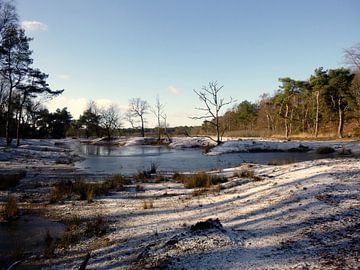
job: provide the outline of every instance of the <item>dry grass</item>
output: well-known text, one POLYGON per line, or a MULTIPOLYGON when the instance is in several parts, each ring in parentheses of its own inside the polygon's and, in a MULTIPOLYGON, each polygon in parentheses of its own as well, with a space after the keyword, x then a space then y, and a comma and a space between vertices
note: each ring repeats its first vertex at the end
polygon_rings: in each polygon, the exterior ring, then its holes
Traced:
POLYGON ((245 169, 245 168, 240 170, 236 172, 235 172, 234 176, 241 178, 252 179, 250 180, 256 181, 260 181, 263 179, 260 177, 255 175, 254 171, 250 169, 245 169))
MULTIPOLYGON (((105 234, 108 228, 108 224, 102 216, 98 216, 94 219, 88 220, 81 219, 75 216, 65 222, 65 228, 63 236, 58 240, 54 244, 56 248, 66 248, 72 245, 77 244, 80 240, 84 238, 99 237, 105 234)), ((50 243, 49 239, 48 240, 50 243)))
POLYGON ((5 207, 4 205, 3 217, 5 220, 9 220, 14 219, 18 217, 18 208, 16 198, 14 195, 9 195, 6 202, 5 207))
POLYGON ((214 185, 216 185, 220 183, 226 182, 226 179, 220 176, 212 175, 210 175, 204 172, 198 172, 200 173, 186 175, 184 174, 174 174, 173 178, 178 181, 182 183, 183 183, 185 188, 208 188, 214 185))
POLYGON ((150 209, 154 208, 153 200, 144 200, 142 204, 142 209, 150 209))
POLYGON ((140 171, 134 176, 134 180, 135 179, 139 181, 143 181, 154 178, 154 176, 156 176, 159 165, 155 163, 151 163, 149 169, 141 171, 140 171))
POLYGON ((208 193, 208 189, 206 188, 197 188, 192 192, 192 196, 196 197, 198 196, 202 196, 200 195, 206 194, 208 193))
POLYGON ((93 220, 86 222, 85 234, 90 237, 95 236, 101 236, 105 234, 106 233, 107 225, 106 221, 103 217, 99 216, 97 216, 95 220, 93 220))
POLYGON ((92 202, 95 196, 105 195, 109 193, 110 190, 121 189, 130 182, 122 176, 118 175, 115 175, 108 178, 104 181, 99 183, 88 183, 81 179, 77 180, 73 182, 69 180, 67 181, 61 181, 55 184, 55 188, 50 195, 50 203, 54 203, 70 197, 73 195, 77 195, 80 200, 87 200, 89 203, 92 202))
POLYGON ((192 191, 192 196, 196 197, 199 196, 209 194, 218 195, 221 191, 222 188, 220 184, 216 185, 213 185, 208 188, 195 188, 193 192, 192 191))

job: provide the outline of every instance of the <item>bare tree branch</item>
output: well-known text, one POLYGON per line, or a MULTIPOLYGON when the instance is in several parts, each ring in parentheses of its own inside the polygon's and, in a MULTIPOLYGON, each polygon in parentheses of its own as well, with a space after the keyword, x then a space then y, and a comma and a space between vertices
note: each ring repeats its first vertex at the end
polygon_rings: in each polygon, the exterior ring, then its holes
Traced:
POLYGON ((204 115, 191 117, 191 119, 201 120, 204 119, 212 119, 208 122, 215 127, 217 135, 217 140, 215 141, 219 144, 221 143, 221 139, 223 134, 222 129, 220 126, 219 117, 220 110, 224 107, 232 103, 236 102, 232 97, 227 101, 224 100, 224 98, 219 98, 219 93, 223 88, 225 86, 218 86, 218 82, 217 81, 213 82, 209 82, 208 86, 203 86, 201 91, 193 90, 198 97, 203 103, 205 107, 198 107, 194 109, 201 111, 206 113, 202 114, 204 115))

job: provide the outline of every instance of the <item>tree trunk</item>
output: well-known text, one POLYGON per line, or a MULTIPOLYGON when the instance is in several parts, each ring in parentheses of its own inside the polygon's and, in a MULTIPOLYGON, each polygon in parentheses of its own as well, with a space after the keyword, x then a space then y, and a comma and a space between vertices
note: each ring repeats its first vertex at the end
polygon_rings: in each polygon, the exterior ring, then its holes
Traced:
POLYGON ((12 110, 12 86, 10 81, 9 95, 8 100, 7 112, 6 119, 6 142, 7 146, 10 146, 11 144, 12 139, 11 136, 11 130, 12 110))
POLYGON ((303 132, 307 132, 308 130, 308 110, 306 107, 303 121, 303 132))
POLYGON ((18 118, 17 124, 16 137, 17 138, 16 145, 19 146, 20 146, 20 133, 22 118, 22 105, 20 105, 19 113, 18 118))
POLYGON ((161 127, 160 114, 158 117, 158 140, 160 143, 161 137, 161 127))
POLYGON ((26 100, 26 95, 25 93, 22 101, 20 105, 19 113, 18 118, 16 134, 17 141, 16 145, 19 146, 20 146, 20 132, 22 121, 22 113, 24 104, 26 100))
POLYGON ((107 128, 107 135, 109 141, 111 138, 110 128, 107 128))
POLYGON ((339 138, 343 138, 344 119, 344 114, 345 114, 344 110, 341 109, 341 100, 339 97, 338 104, 338 111, 339 109, 338 113, 339 115, 338 132, 338 136, 339 138))
POLYGON ((318 137, 319 127, 319 97, 320 93, 318 90, 316 93, 316 111, 315 126, 315 137, 318 137))
POLYGON ((290 113, 289 129, 289 135, 293 134, 292 133, 293 125, 293 110, 294 112, 293 106, 290 113))
POLYGON ((219 117, 216 117, 216 125, 217 139, 217 144, 218 146, 221 142, 220 137, 220 132, 219 121, 219 117))
POLYGON ((285 137, 287 138, 289 137, 289 133, 288 120, 289 108, 288 104, 284 105, 286 106, 285 115, 285 120, 284 118, 285 122, 284 120, 285 124, 285 137))
POLYGON ((142 115, 141 118, 141 136, 144 137, 145 137, 144 125, 144 121, 142 115))

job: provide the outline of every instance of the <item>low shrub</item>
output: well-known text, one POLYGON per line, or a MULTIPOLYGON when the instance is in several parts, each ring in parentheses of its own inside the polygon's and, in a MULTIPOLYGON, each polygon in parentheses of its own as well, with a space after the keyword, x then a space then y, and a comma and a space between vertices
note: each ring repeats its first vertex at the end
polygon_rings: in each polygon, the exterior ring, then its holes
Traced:
POLYGON ((149 169, 141 171, 140 171, 133 177, 137 180, 143 181, 149 179, 150 179, 155 175, 157 174, 157 170, 159 166, 159 165, 153 162, 152 162, 149 169))
POLYGON ((144 202, 143 200, 142 208, 145 209, 150 209, 154 207, 153 202, 152 200, 145 200, 144 202))
POLYGON ((20 180, 26 176, 26 171, 21 171, 17 172, 8 174, 0 174, 0 190, 2 190, 16 186, 20 183, 20 180))
POLYGON ((227 180, 226 179, 220 176, 212 175, 210 175, 204 172, 199 172, 199 173, 188 175, 181 174, 177 175, 174 179, 182 183, 183 183, 185 188, 208 188, 214 185, 225 182, 227 180))
POLYGON ((72 194, 73 189, 73 185, 72 181, 68 180, 69 181, 62 180, 62 181, 55 183, 53 191, 50 194, 50 203, 54 203, 59 201, 63 199, 64 197, 69 196, 72 194))
POLYGON ((335 151, 335 149, 331 147, 327 146, 323 146, 325 147, 321 147, 317 148, 315 152, 318 154, 327 154, 334 153, 335 151))
POLYGON ((16 199, 17 198, 13 195, 9 195, 6 202, 4 209, 3 216, 5 220, 9 220, 14 219, 18 217, 18 207, 16 199))
POLYGON ((81 237, 80 228, 82 221, 79 217, 75 216, 72 217, 72 218, 65 221, 65 226, 64 233, 57 243, 57 246, 61 248, 66 248, 71 245, 75 244, 79 241, 81 237))
POLYGON ((107 228, 105 219, 103 217, 99 216, 97 216, 95 220, 91 220, 86 222, 85 234, 90 237, 95 236, 101 236, 105 234, 106 232, 106 228, 107 228))
POLYGON ((238 171, 235 174, 235 176, 242 178, 253 178, 255 175, 254 171, 249 169, 242 169, 238 171))
POLYGON ((82 179, 75 180, 75 182, 69 181, 61 181, 55 184, 55 188, 52 192, 50 196, 50 203, 54 203, 72 195, 78 195, 80 200, 87 200, 89 203, 92 202, 95 196, 106 195, 111 190, 118 189, 116 190, 122 189, 125 185, 131 183, 127 179, 120 175, 115 175, 106 179, 105 181, 97 183, 90 183, 86 182, 82 179))
POLYGON ((254 171, 250 169, 242 169, 242 170, 235 172, 235 174, 234 176, 241 178, 251 179, 252 180, 256 181, 260 181, 263 179, 260 177, 255 175, 254 171))
POLYGON ((208 194, 210 193, 214 195, 218 195, 220 192, 222 188, 223 187, 219 184, 215 185, 211 185, 210 187, 206 188, 205 187, 201 188, 195 188, 193 192, 192 191, 192 196, 197 197, 195 196, 200 196, 204 194, 208 194))
POLYGON ((210 192, 215 195, 218 195, 222 189, 222 186, 218 184, 219 185, 215 185, 210 188, 210 192))
POLYGON ((65 226, 64 233, 61 238, 54 241, 54 239, 51 239, 51 234, 50 237, 46 236, 45 241, 50 244, 50 249, 60 248, 65 249, 72 245, 79 243, 83 238, 99 237, 105 234, 108 228, 108 225, 106 221, 102 216, 98 216, 93 219, 81 219, 77 216, 73 216, 73 217, 65 221, 65 226))

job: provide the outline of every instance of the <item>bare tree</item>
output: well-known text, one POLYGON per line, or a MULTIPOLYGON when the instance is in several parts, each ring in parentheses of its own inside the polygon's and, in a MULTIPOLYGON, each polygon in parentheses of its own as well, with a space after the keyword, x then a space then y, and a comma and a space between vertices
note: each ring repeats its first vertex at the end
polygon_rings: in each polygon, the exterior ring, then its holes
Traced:
POLYGON ((348 49, 344 49, 344 58, 346 63, 360 70, 360 43, 358 43, 348 49))
POLYGON ((151 111, 155 116, 157 120, 157 125, 158 137, 158 141, 162 140, 161 139, 161 120, 163 117, 164 113, 164 109, 165 105, 161 103, 158 94, 156 97, 156 101, 154 107, 151 107, 150 109, 151 111))
POLYGON ((138 117, 140 118, 141 124, 141 136, 145 138, 144 123, 145 121, 144 116, 148 111, 149 107, 148 102, 139 98, 134 98, 129 101, 129 111, 133 116, 138 117))
POLYGON ((131 111, 127 111, 124 116, 124 119, 130 123, 132 129, 135 129, 136 128, 135 124, 136 126, 136 119, 135 121, 134 116, 132 112, 131 111))
POLYGON ((167 121, 167 114, 165 113, 164 112, 161 116, 161 117, 163 120, 164 133, 167 137, 169 142, 171 143, 172 141, 167 131, 168 124, 167 121))
POLYGON ((221 143, 221 138, 224 131, 223 127, 221 125, 219 117, 219 113, 221 109, 225 106, 230 104, 236 102, 231 96, 229 100, 225 101, 224 98, 219 97, 219 93, 223 88, 225 86, 218 86, 218 82, 217 81, 213 82, 209 82, 208 86, 203 86, 201 91, 193 90, 206 107, 195 108, 198 110, 204 112, 204 115, 197 117, 192 117, 192 119, 201 119, 206 120, 210 119, 209 123, 215 128, 217 136, 216 142, 219 144, 221 143))
POLYGON ((119 111, 116 105, 111 105, 110 107, 102 109, 100 113, 101 116, 100 121, 101 126, 106 130, 107 135, 108 139, 111 139, 112 132, 121 126, 120 116, 119 111))

